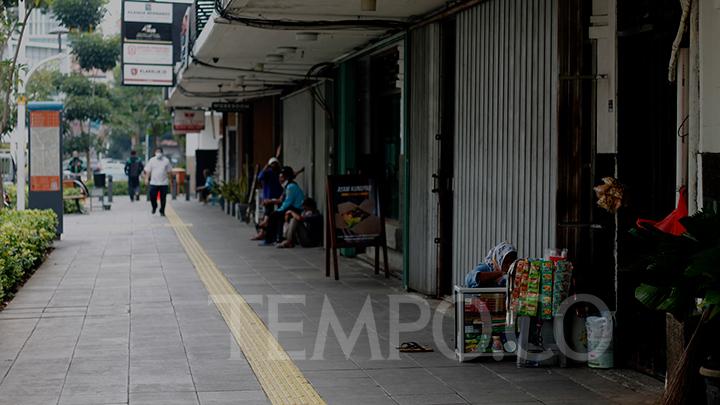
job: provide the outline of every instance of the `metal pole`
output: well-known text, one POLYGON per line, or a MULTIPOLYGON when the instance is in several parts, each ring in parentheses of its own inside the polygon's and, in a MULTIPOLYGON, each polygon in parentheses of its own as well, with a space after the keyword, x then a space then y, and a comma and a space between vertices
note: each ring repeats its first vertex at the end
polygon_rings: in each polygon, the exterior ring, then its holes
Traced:
POLYGON ((175 174, 174 173, 171 179, 171 194, 172 200, 176 200, 177 199, 178 185, 177 178, 175 174))
POLYGON ((107 186, 108 192, 108 202, 111 203, 113 202, 113 177, 114 176, 110 175, 108 177, 108 188, 107 186))
POLYGON ((149 133, 146 132, 145 136, 146 154, 146 158, 145 160, 146 164, 149 162, 150 158, 150 154, 149 133))
POLYGON ((191 177, 190 175, 186 175, 185 186, 185 200, 188 201, 190 200, 190 183, 191 177))
MULTIPOLYGON (((26 101, 24 95, 25 91, 26 75, 25 69, 19 69, 19 85, 17 95, 17 120, 15 138, 15 145, 17 165, 17 200, 16 209, 20 211, 24 210, 26 202, 25 194, 26 184, 25 155, 27 140, 26 115, 26 101)), ((22 66, 26 65, 26 39, 27 35, 23 35, 20 39, 18 51, 17 66, 22 66)), ((18 17, 19 21, 24 21, 26 14, 26 4, 25 0, 19 0, 18 5, 18 17)))

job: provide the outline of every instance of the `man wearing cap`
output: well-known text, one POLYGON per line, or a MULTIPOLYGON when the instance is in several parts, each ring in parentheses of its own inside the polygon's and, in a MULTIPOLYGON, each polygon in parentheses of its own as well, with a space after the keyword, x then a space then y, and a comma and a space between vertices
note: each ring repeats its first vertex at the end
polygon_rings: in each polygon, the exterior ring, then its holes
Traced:
POLYGON ((305 199, 304 192, 294 180, 297 173, 291 167, 285 166, 280 170, 279 179, 284 187, 284 192, 278 209, 268 216, 267 225, 265 231, 265 239, 261 246, 268 246, 281 241, 282 237, 282 230, 286 212, 291 211, 301 214, 303 209, 303 203, 305 199))
POLYGON ((279 180, 279 173, 281 168, 279 160, 275 157, 271 157, 265 167, 259 172, 257 179, 262 186, 262 195, 261 193, 262 204, 265 210, 265 216, 261 222, 260 232, 252 239, 255 240, 262 240, 266 236, 262 225, 266 222, 266 218, 274 211, 275 206, 281 198, 283 192, 283 188, 279 180))

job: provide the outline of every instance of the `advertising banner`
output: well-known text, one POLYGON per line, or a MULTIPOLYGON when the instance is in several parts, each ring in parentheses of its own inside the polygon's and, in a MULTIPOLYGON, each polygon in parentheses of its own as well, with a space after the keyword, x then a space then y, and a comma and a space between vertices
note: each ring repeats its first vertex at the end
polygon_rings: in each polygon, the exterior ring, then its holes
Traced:
POLYGON ((366 177, 360 176, 330 176, 328 180, 329 188, 329 209, 335 238, 338 245, 345 245, 368 246, 375 245, 377 240, 382 234, 381 214, 378 199, 378 191, 375 183, 366 177))
POLYGON ((327 201, 326 242, 326 276, 330 277, 332 266, 335 279, 339 280, 339 273, 338 250, 344 248, 359 248, 374 247, 375 259, 375 274, 379 274, 380 268, 379 256, 382 250, 385 273, 385 277, 389 277, 387 242, 385 235, 385 221, 384 214, 381 208, 381 198, 377 182, 363 175, 344 175, 334 176, 327 177, 326 189, 327 201))
POLYGON ((179 109, 174 111, 173 122, 173 132, 178 133, 190 133, 199 132, 205 129, 205 112, 202 110, 185 110, 179 109))
POLYGON ((180 54, 175 69, 176 73, 180 71, 183 67, 187 65, 189 57, 190 49, 190 14, 191 8, 188 8, 183 16, 181 25, 180 34, 180 54))

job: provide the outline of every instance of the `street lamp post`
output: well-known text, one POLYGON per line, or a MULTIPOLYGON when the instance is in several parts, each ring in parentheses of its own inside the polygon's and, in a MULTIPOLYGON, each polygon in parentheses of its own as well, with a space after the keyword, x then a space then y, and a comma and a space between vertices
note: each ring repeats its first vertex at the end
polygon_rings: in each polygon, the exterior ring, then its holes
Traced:
MULTIPOLYGON (((27 82, 38 69, 47 63, 57 60, 60 61, 60 69, 61 73, 69 73, 70 68, 69 63, 69 54, 62 51, 61 35, 67 31, 57 30, 51 33, 57 33, 59 38, 59 53, 41 61, 26 72, 23 68, 19 70, 19 82, 17 94, 17 121, 14 139, 14 147, 17 165, 17 195, 16 210, 24 210, 26 205, 25 196, 26 181, 25 156, 27 141, 26 112, 26 101, 25 90, 27 82)), ((26 37, 24 34, 18 45, 19 46, 17 62, 19 66, 27 63, 26 58, 26 37)), ((26 12, 24 0, 19 0, 19 16, 21 22, 26 12)))
POLYGON ((69 33, 69 31, 63 28, 59 28, 49 32, 49 34, 57 34, 58 40, 58 53, 62 53, 63 52, 62 45, 62 35, 65 34, 69 33))
MULTIPOLYGON (((27 139, 27 133, 25 117, 26 113, 25 82, 27 77, 25 73, 24 69, 19 69, 19 86, 17 94, 17 122, 16 126, 14 147, 16 155, 17 167, 17 193, 16 208, 21 211, 25 209, 25 194, 26 184, 25 161, 25 155, 27 139)), ((18 44, 17 61, 17 67, 26 64, 26 57, 25 53, 26 45, 26 35, 22 35, 18 44)), ((25 21, 26 9, 26 0, 18 0, 18 17, 19 21, 25 21)))

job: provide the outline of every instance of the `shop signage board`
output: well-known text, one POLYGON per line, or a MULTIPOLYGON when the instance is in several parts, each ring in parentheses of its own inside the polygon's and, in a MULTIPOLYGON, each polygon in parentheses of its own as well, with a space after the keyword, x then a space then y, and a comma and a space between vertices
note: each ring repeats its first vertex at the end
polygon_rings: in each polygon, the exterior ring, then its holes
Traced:
POLYGON ((166 43, 172 45, 172 26, 168 24, 147 23, 131 22, 124 22, 124 38, 129 42, 141 42, 166 43))
POLYGON ((379 274, 379 250, 383 250, 385 274, 389 278, 384 212, 381 207, 381 201, 379 189, 376 181, 366 176, 358 175, 337 175, 327 177, 326 192, 327 199, 326 240, 326 276, 330 277, 330 258, 332 253, 335 279, 339 279, 337 248, 358 248, 375 247, 375 273, 379 274))
POLYGON ((122 56, 121 60, 122 68, 122 85, 173 87, 175 79, 174 70, 181 58, 181 54, 183 21, 189 10, 189 4, 185 3, 140 1, 134 0, 124 0, 122 4, 122 56))
POLYGON ((172 66, 154 65, 146 65, 124 64, 123 69, 123 85, 159 86, 173 86, 173 75, 172 66))
POLYGON ((211 104, 211 109, 217 112, 237 112, 249 110, 251 108, 249 104, 245 103, 233 102, 215 102, 211 104))
POLYGON ((53 209, 58 217, 57 235, 62 234, 63 214, 62 165, 62 132, 61 128, 63 105, 59 103, 49 102, 32 102, 28 104, 29 126, 29 176, 30 180, 28 205, 30 209, 53 209))
POLYGON ((173 56, 173 48, 171 44, 167 45, 163 44, 128 43, 127 43, 123 45, 123 59, 126 64, 150 64, 165 65, 172 64, 173 56))
POLYGON ((192 133, 199 132, 205 129, 205 112, 202 110, 192 110, 178 109, 174 111, 173 120, 173 133, 192 133))
POLYGON ((124 21, 131 22, 155 23, 173 24, 173 7, 172 3, 133 1, 126 1, 123 14, 124 21))

